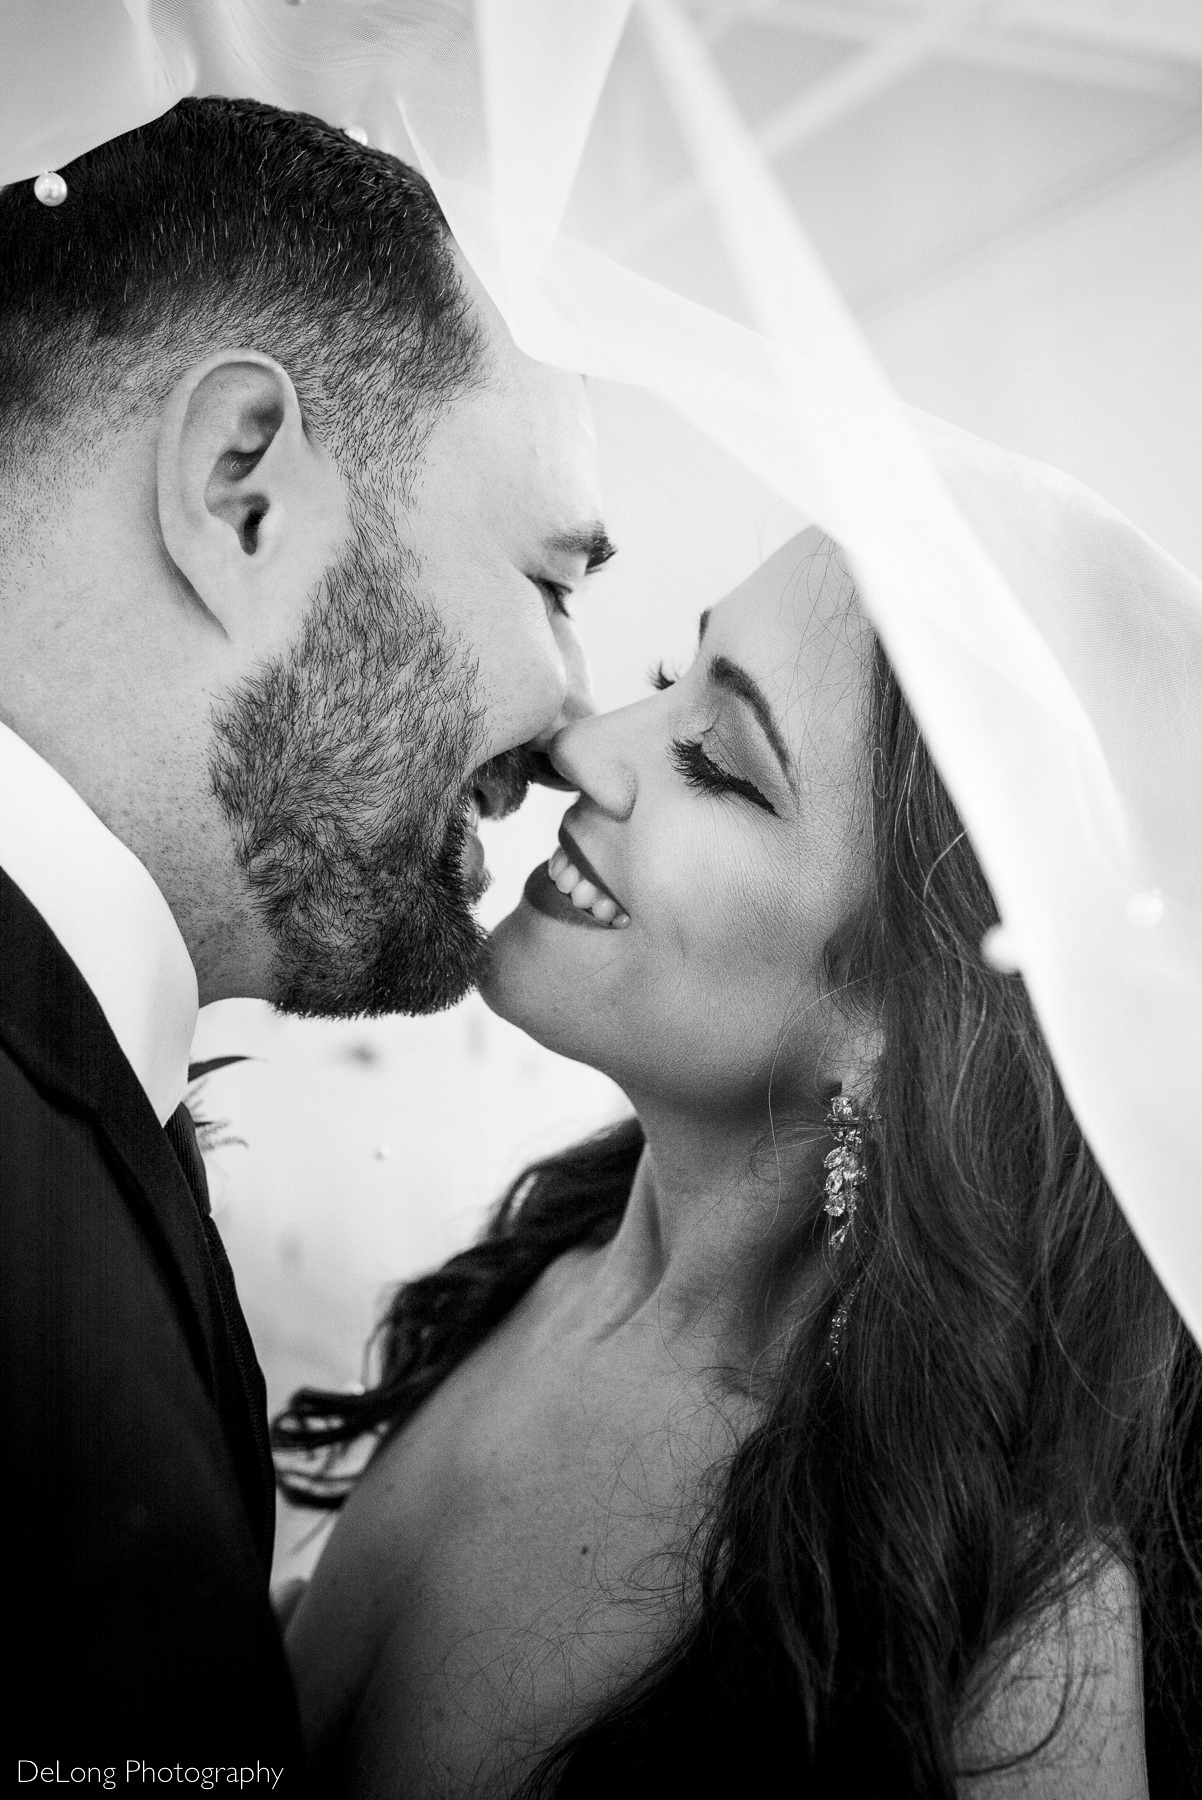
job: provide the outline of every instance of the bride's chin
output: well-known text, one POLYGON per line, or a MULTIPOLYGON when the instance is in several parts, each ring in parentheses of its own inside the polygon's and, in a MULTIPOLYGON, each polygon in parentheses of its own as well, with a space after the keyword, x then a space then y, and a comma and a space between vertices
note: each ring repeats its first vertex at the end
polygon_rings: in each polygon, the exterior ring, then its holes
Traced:
POLYGON ((524 901, 495 927, 490 936, 489 954, 478 990, 488 1009, 545 1048, 576 1061, 592 1064, 589 1014, 565 999, 565 992, 577 997, 578 972, 562 966, 554 952, 555 936, 549 941, 542 917, 524 901))
POLYGON ((582 969, 575 946, 592 941, 590 933, 549 922, 524 899, 491 933, 489 958, 478 990, 486 1005, 496 1016, 554 1055, 596 1070, 622 1086, 631 1073, 628 1034, 617 1025, 626 1014, 620 996, 611 992, 599 1007, 582 1003, 582 969))
POLYGON ((490 932, 488 953, 478 992, 491 1010, 499 1016, 530 1029, 521 1000, 531 1001, 536 984, 531 978, 540 961, 530 924, 529 909, 519 902, 518 907, 499 922, 490 932))

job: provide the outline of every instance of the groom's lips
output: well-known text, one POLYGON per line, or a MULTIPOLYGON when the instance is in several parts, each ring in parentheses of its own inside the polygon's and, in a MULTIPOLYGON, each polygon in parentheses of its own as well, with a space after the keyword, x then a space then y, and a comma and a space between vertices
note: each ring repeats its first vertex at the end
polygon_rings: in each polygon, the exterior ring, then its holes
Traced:
POLYGON ((517 810, 523 802, 530 786, 536 782, 563 788, 568 785, 560 780, 545 754, 529 745, 520 745, 494 757, 477 768, 465 783, 464 795, 474 801, 485 819, 503 819, 517 810))
POLYGON ((487 885, 484 847, 474 826, 469 823, 465 827, 461 851, 461 866, 465 880, 474 899, 479 899, 487 885))

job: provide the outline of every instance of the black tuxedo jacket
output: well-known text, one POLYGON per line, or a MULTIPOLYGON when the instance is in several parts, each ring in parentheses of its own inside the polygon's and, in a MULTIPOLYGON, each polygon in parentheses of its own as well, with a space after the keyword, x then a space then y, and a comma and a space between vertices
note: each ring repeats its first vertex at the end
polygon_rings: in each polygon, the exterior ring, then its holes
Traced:
POLYGON ((0 871, 0 1245, 4 1482, 7 1500, 5 1637, 10 1651, 4 1710, 9 1754, 41 1765, 110 1764, 285 1765, 276 1792, 299 1792, 303 1777, 294 1699, 267 1594, 275 1509, 263 1383, 208 1204, 203 1168, 185 1108, 162 1129, 90 990, 37 911, 0 871))

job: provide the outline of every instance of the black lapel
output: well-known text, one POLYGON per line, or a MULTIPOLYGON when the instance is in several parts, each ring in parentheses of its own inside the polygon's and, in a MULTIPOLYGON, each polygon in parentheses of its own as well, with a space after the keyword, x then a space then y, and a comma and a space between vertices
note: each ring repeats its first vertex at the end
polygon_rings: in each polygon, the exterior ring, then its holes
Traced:
POLYGON ((211 1273, 225 1328, 222 1353, 217 1356, 222 1408, 240 1469, 257 1477, 257 1484, 244 1480, 248 1508, 259 1542, 269 1564, 274 1533, 274 1468, 268 1439, 266 1386, 238 1298, 233 1272, 219 1231, 211 1215, 207 1178, 193 1120, 186 1105, 181 1105, 165 1126, 167 1137, 191 1188, 207 1241, 211 1273))
POLYGON ((182 1168, 90 988, 32 903, 0 868, 0 1039, 35 1082, 90 1122, 119 1165, 126 1194, 179 1306, 181 1320, 201 1378, 212 1393, 214 1376, 210 1347, 217 1320, 205 1273, 209 1257, 204 1230, 182 1168))
POLYGON ((220 1416, 260 1552, 269 1562, 274 1525, 274 1486, 267 1440, 262 1378, 236 1296, 232 1273, 210 1214, 204 1169, 190 1120, 173 1119, 171 1137, 163 1129, 89 987, 44 920, 16 884, 0 868, 0 1040, 36 1084, 88 1120, 110 1155, 116 1176, 176 1304, 180 1324, 200 1378, 220 1416))

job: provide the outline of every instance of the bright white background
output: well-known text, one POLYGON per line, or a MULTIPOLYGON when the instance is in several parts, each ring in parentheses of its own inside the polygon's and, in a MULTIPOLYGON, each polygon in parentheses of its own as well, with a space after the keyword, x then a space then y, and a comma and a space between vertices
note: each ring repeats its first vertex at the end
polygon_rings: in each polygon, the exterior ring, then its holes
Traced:
MULTIPOLYGON (((819 94, 873 42, 851 28, 890 13, 891 7, 762 7, 784 25, 714 8, 713 50, 749 117, 780 150, 774 161, 794 203, 904 400, 1065 468, 1101 491, 1197 571, 1202 560, 1202 55, 1165 55, 1058 39, 1044 56, 947 55, 927 61, 853 105, 813 108, 800 134, 772 130, 802 96, 819 94)), ((210 1160, 216 1203, 275 1406, 302 1380, 340 1386, 361 1376, 364 1343, 387 1286, 438 1261, 471 1236, 488 1204, 525 1161, 617 1115, 623 1100, 599 1075, 551 1056, 492 1017, 476 999, 435 1020, 327 1025, 281 1020, 253 1002, 224 1003, 201 1016, 196 1057, 242 1052, 254 1060, 209 1078, 200 1107, 238 1138, 210 1160)), ((734 584, 795 527, 786 509, 650 401, 618 389, 595 390, 610 531, 621 550, 579 613, 603 706, 640 694, 650 662, 687 658, 699 609, 734 584)), ((581 195, 612 220, 612 241, 650 273, 733 312, 739 307, 703 219, 677 185, 678 150, 643 103, 647 76, 636 47, 624 47, 581 195)), ((538 793, 515 820, 487 830, 491 919, 510 909, 530 866, 549 855, 563 800, 538 793)), ((280 1567, 290 1572, 313 1554, 295 1547, 306 1522, 283 1520, 280 1567)))

